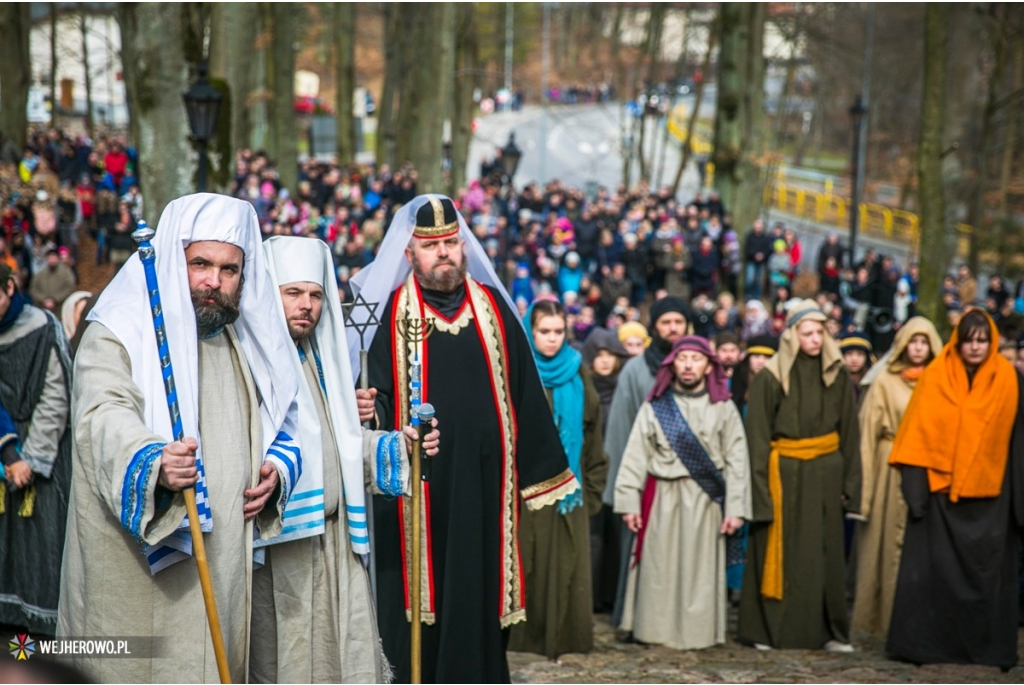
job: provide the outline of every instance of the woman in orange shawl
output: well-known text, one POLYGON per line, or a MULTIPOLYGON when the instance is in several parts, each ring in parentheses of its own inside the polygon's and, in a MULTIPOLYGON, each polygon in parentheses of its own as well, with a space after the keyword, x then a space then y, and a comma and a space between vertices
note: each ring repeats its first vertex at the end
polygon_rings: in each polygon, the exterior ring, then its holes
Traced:
POLYGON ((1010 668, 1017 662, 1017 528, 1024 525, 1024 416, 1019 401, 1023 379, 997 351, 998 331, 989 315, 975 308, 964 315, 948 344, 921 375, 895 440, 889 463, 901 468, 902 488, 909 512, 887 647, 887 651, 895 657, 917 663, 974 663, 1010 668))

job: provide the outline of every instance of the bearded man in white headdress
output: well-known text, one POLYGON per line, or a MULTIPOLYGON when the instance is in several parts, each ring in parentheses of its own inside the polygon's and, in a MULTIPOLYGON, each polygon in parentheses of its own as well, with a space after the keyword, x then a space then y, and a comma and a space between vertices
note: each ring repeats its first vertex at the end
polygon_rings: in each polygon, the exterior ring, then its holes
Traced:
MULTIPOLYGON (((520 558, 518 532, 520 504, 534 510, 563 501, 568 510, 583 504, 580 485, 568 464, 526 336, 513 305, 480 246, 448 197, 429 195, 416 197, 396 214, 375 261, 353 279, 354 286, 367 301, 386 303, 368 353, 369 384, 377 394, 365 393, 361 399, 380 427, 397 428, 408 423, 413 360, 422 364, 422 401, 432 403, 446 435, 437 456, 430 459, 430 481, 421 483, 423 591, 421 597, 423 682, 508 682, 509 674, 505 653, 511 624, 526 620, 524 568, 520 558), (435 331, 423 342, 402 339, 403 321, 410 318, 432 318, 435 331)), ((409 682, 411 669, 408 590, 411 573, 411 510, 407 498, 375 498, 373 505, 379 617, 384 648, 400 682, 409 682)), ((350 364, 358 370, 359 346, 350 341, 350 364)))
POLYGON ((162 214, 154 240, 155 266, 184 439, 174 440, 143 265, 134 254, 98 299, 76 358, 78 376, 73 389, 74 462, 57 631, 59 636, 128 636, 153 638, 151 658, 111 659, 83 657, 74 663, 100 682, 217 682, 218 672, 186 518, 183 489, 194 486, 232 682, 246 682, 247 674, 254 541, 281 533, 283 515, 302 471, 297 414, 298 380, 293 366, 277 362, 293 352, 286 331, 280 324, 264 262, 257 219, 251 204, 221 195, 194 194, 171 201, 162 214))
MULTIPOLYGON (((359 424, 342 312, 330 248, 320 240, 300 237, 275 236, 264 243, 270 278, 279 308, 279 317, 293 341, 292 353, 280 363, 292 363, 299 377, 299 435, 303 450, 303 471, 284 516, 286 522, 280 534, 266 543, 264 565, 253 574, 253 612, 249 682, 387 682, 390 670, 380 645, 367 568, 369 548, 366 491, 398 498, 409 491, 408 450, 398 431, 364 431, 359 424)), ((434 431, 423 439, 428 454, 437 454, 438 433, 434 431)), ((407 440, 419 439, 413 427, 404 428, 407 440)))

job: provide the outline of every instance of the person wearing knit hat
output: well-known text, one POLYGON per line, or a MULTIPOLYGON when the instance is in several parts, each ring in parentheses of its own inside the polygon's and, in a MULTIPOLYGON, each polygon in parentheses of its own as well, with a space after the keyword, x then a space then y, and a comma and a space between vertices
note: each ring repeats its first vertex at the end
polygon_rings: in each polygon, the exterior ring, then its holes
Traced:
POLYGON ((746 426, 752 475, 753 503, 748 553, 739 611, 738 640, 762 648, 822 649, 849 653, 849 624, 845 588, 845 562, 842 544, 844 513, 858 513, 861 499, 861 467, 856 410, 851 380, 842 364, 841 351, 824 327, 826 317, 816 303, 807 299, 790 308, 777 353, 766 363, 764 370, 753 378, 748 395, 746 426))
POLYGON ((733 373, 731 386, 732 398, 740 412, 742 416, 746 417, 746 409, 748 392, 752 379, 763 369, 767 362, 778 351, 778 339, 767 334, 752 337, 748 342, 744 357, 733 373))
POLYGON ((728 378, 706 339, 694 335, 679 338, 660 366, 654 384, 638 414, 628 441, 614 488, 616 510, 637 538, 633 562, 629 569, 621 628, 630 631, 639 642, 665 645, 675 649, 699 649, 725 643, 727 616, 726 564, 742 558, 742 540, 735 534, 752 514, 747 444, 741 417, 729 397, 728 378))
MULTIPOLYGON (((652 341, 643 354, 632 358, 624 365, 610 406, 604 444, 609 460, 608 479, 603 498, 604 504, 614 505, 614 482, 624 450, 638 412, 654 384, 656 372, 676 341, 690 331, 690 310, 685 301, 679 297, 667 296, 654 301, 650 310, 652 341)), ((620 574, 618 579, 615 606, 612 617, 614 624, 621 618, 625 588, 625 571, 628 566, 634 536, 623 524, 621 530, 622 536, 619 562, 620 574)))
POLYGON ((742 354, 739 344, 739 338, 735 333, 729 332, 723 332, 715 336, 713 342, 715 352, 719 361, 730 379, 733 377, 733 373, 736 367, 740 362, 742 354))
POLYGON ((842 353, 844 363, 854 383, 855 398, 859 401, 861 392, 861 381, 875 362, 871 341, 863 331, 853 331, 842 335, 839 341, 839 347, 842 353))
POLYGON ((627 322, 618 327, 617 332, 618 339, 626 350, 630 357, 634 357, 643 353, 645 349, 651 344, 651 338, 643 324, 636 322, 627 322))

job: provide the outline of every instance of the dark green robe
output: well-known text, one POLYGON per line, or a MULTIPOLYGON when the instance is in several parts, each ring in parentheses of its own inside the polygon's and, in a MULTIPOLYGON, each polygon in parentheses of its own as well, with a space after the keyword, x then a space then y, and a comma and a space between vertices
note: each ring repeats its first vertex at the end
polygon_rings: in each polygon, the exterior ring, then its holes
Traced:
POLYGON ((809 357, 800 353, 790 372, 790 394, 785 396, 777 379, 770 373, 760 373, 753 379, 748 396, 746 427, 751 460, 753 510, 745 574, 739 612, 738 637, 740 642, 765 644, 777 648, 820 649, 829 639, 849 643, 849 619, 845 592, 844 511, 856 513, 860 505, 861 475, 858 426, 852 384, 844 367, 830 387, 823 386, 820 357, 809 357), (780 468, 783 491, 783 600, 764 599, 760 593, 769 522, 774 518, 768 483, 768 462, 772 438, 802 439, 824 435, 834 431, 840 434, 840 451, 808 461, 780 457, 780 468))
MULTIPOLYGON (((519 537, 525 581, 527 620, 512 627, 509 650, 541 654, 553 659, 562 654, 587 652, 593 648, 593 631, 589 518, 601 508, 608 467, 600 422, 600 400, 587 370, 581 365, 580 372, 584 385, 584 441, 580 459, 584 505, 563 516, 554 505, 533 512, 524 505, 520 507, 519 537)), ((546 388, 549 404, 552 400, 552 391, 546 388)))

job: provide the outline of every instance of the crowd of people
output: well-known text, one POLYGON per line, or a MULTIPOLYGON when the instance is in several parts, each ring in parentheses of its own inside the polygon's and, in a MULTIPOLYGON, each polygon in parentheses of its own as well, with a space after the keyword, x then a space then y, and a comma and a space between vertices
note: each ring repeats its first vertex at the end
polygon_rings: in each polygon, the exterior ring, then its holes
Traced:
MULTIPOLYGON (((1024 290, 993 276, 982 293, 966 266, 946 279, 944 300, 953 337, 944 345, 935 324, 917 314, 918 267, 870 250, 855 260, 833 234, 810 256, 793 228, 755 221, 743 239, 715 191, 681 202, 665 188, 600 189, 591 197, 557 180, 507 191, 488 173, 451 197, 419 194, 415 169, 304 161, 296 189, 284 188, 271 158, 242 149, 228 194, 187 196, 171 203, 160 219, 155 270, 186 439, 172 441, 143 266, 124 253, 116 280, 96 299, 81 293, 64 328, 44 312, 76 297, 46 295, 61 262, 62 231, 40 232, 36 203, 20 201, 8 238, 55 242, 42 269, 7 258, 0 267, 0 399, 0 436, 6 485, 0 495, 0 555, 13 560, 1 578, 18 602, 0 601, 0 621, 48 635, 186 633, 203 619, 198 582, 189 566, 182 489, 201 492, 200 522, 224 532, 210 539, 214 587, 223 599, 227 657, 233 679, 322 681, 409 679, 410 536, 422 537, 422 668, 429 681, 508 682, 507 648, 555 657, 593 648, 593 613, 604 612, 632 640, 696 650, 726 642, 730 602, 739 610, 735 639, 758 649, 853 651, 858 633, 886 637, 888 655, 913 662, 1016 665, 1024 494, 1024 414, 1020 402, 1024 290), (380 306, 367 338, 346 332, 340 306, 356 294, 380 306), (429 457, 427 482, 410 483, 409 449, 420 438, 429 457), (434 405, 438 426, 423 439, 410 426, 420 399, 434 405), (405 321, 425 317, 434 322, 427 340, 409 336, 405 321), (417 488, 422 529, 412 529, 409 494, 417 488), (373 568, 369 559, 368 517, 374 517, 373 568), (354 390, 362 373, 370 390, 354 390)), ((193 643, 168 645, 179 660, 80 660, 105 679, 215 678, 215 654, 188 658, 193 643)), ((124 184, 105 163, 101 183, 124 184)), ((42 153, 27 182, 49 169, 42 153)))

